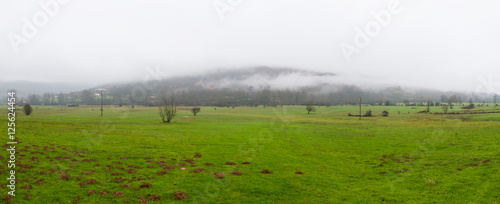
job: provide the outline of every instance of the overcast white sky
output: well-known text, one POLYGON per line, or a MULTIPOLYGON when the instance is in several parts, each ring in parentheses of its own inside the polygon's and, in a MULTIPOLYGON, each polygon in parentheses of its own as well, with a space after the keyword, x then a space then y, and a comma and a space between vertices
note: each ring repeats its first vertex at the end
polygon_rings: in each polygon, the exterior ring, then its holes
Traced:
POLYGON ((129 80, 141 80, 149 76, 147 67, 160 67, 161 76, 186 75, 216 68, 239 68, 263 65, 274 67, 288 67, 339 74, 338 81, 360 85, 375 84, 396 84, 404 86, 435 88, 446 90, 474 90, 480 83, 477 77, 493 76, 493 80, 500 81, 500 1, 494 0, 477 1, 443 0, 395 0, 232 0, 238 4, 231 5, 228 0, 149 0, 133 1, 113 0, 101 1, 93 0, 61 2, 59 11, 47 13, 38 4, 57 0, 21 1, 9 0, 0 2, 0 81, 24 80, 50 82, 86 82, 94 85, 129 80), (368 38, 370 42, 351 55, 351 61, 346 60, 340 45, 344 43, 355 46, 356 28, 364 30, 367 24, 372 25, 377 19, 370 13, 387 11, 391 1, 398 3, 397 12, 391 14, 391 21, 385 26, 381 26, 378 34, 368 38), (33 33, 22 18, 33 24, 33 16, 38 16, 38 31, 33 33), (222 21, 213 3, 231 10, 224 13, 222 21), (12 42, 21 43, 12 47, 12 42), (49 16, 44 23, 44 15, 49 16))

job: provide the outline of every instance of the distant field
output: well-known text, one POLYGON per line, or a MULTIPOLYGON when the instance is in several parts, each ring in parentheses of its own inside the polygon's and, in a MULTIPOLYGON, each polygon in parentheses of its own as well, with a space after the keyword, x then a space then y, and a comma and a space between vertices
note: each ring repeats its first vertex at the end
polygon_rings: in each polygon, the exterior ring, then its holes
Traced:
MULTIPOLYGON (((106 106, 103 119, 98 116, 100 107, 85 106, 70 108, 59 106, 35 106, 31 117, 17 111, 17 136, 22 143, 17 146, 17 174, 16 203, 71 203, 78 199, 80 203, 137 203, 144 199, 157 199, 150 195, 158 195, 163 201, 148 201, 152 203, 170 203, 179 202, 202 203, 307 203, 373 202, 450 203, 500 203, 500 114, 448 115, 416 114, 427 107, 363 106, 363 114, 370 109, 376 117, 363 118, 347 117, 347 113, 358 114, 358 106, 317 107, 317 112, 308 114, 304 106, 268 107, 245 107, 225 108, 203 107, 197 116, 193 117, 188 107, 179 107, 178 115, 171 124, 162 124, 155 108, 106 106), (172 197, 175 191, 188 192, 188 198, 178 202, 172 197), (217 179, 212 175, 218 171, 227 175, 222 179, 217 179), (88 179, 94 179, 99 183, 85 185, 88 179), (380 117, 383 110, 389 111, 389 117, 380 117), (193 159, 195 167, 183 160, 193 159), (199 167, 205 170, 198 173, 191 172, 199 167), (243 175, 230 175, 234 171, 241 171, 243 175), (272 174, 260 173, 267 168, 272 174), (109 191, 107 195, 99 194, 104 190, 109 191), (238 165, 224 165, 233 161, 238 165), (197 153, 202 154, 200 158, 193 157, 197 153), (95 194, 87 195, 93 189, 95 194), (241 164, 247 160, 251 164, 241 164)), ((1 106, 5 116, 0 119, 3 143, 7 142, 7 106, 1 106)), ((8 177, 7 164, 0 166, 3 181, 8 177)), ((442 112, 441 107, 431 107, 431 112, 442 112)), ((2 197, 7 194, 7 187, 1 186, 2 197)), ((493 107, 481 107, 491 111, 493 107)))

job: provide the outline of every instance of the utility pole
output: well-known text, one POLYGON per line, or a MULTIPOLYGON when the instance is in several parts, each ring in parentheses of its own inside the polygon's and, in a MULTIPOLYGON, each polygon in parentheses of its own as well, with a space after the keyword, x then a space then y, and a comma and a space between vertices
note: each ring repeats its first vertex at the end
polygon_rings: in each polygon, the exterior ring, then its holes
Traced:
POLYGON ((493 104, 495 110, 496 107, 497 99, 498 95, 496 94, 495 93, 494 100, 494 106, 493 104))
POLYGON ((359 110, 359 120, 361 120, 361 107, 362 101, 362 97, 360 97, 359 110))
POLYGON ((427 113, 430 113, 430 100, 428 97, 427 104, 427 113))
POLYGON ((103 90, 100 91, 101 97, 101 117, 103 117, 103 90))

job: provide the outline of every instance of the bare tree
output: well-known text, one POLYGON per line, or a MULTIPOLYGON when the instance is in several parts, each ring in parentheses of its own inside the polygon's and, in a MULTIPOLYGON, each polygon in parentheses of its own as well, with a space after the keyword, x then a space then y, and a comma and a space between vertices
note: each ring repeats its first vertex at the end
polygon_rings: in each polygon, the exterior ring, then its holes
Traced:
POLYGON ((315 112, 316 110, 314 106, 313 105, 313 101, 308 101, 306 104, 306 109, 308 112, 309 115, 310 113, 311 112, 315 112))
POLYGON ((174 97, 172 95, 170 98, 166 97, 162 97, 161 102, 160 100, 160 105, 158 108, 159 110, 159 114, 161 118, 164 123, 170 123, 171 120, 175 117, 176 113, 177 105, 174 97))
POLYGON ((201 111, 199 110, 202 108, 196 107, 195 107, 191 109, 191 111, 194 115, 195 117, 197 113, 201 111))
POLYGON ((448 111, 448 106, 446 104, 442 106, 443 111, 446 115, 448 111))

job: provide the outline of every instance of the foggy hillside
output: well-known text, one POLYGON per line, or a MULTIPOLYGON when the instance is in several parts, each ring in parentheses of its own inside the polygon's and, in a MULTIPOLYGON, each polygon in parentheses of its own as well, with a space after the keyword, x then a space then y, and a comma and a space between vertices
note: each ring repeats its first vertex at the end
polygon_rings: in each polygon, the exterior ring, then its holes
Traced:
POLYGON ((89 90, 91 92, 98 88, 105 88, 107 94, 113 97, 108 102, 113 104, 124 103, 131 103, 147 105, 153 105, 158 98, 164 95, 175 95, 180 104, 189 105, 217 105, 221 106, 232 105, 299 105, 304 104, 308 101, 313 101, 318 104, 330 105, 353 104, 359 102, 359 98, 363 97, 363 103, 384 103, 388 101, 392 103, 402 103, 406 101, 417 102, 425 102, 429 100, 436 102, 447 102, 452 98, 453 102, 467 102, 471 99, 476 102, 491 101, 493 96, 459 92, 449 92, 427 89, 399 87, 400 86, 377 88, 361 88, 353 84, 337 83, 342 76, 332 73, 308 71, 290 68, 274 68, 261 66, 253 68, 226 70, 220 70, 197 74, 190 76, 176 77, 140 82, 103 85, 89 90))
MULTIPOLYGON (((162 89, 170 91, 178 91, 194 89, 251 89, 256 91, 268 88, 273 90, 278 89, 289 89, 294 90, 311 86, 319 86, 323 84, 334 84, 336 75, 332 73, 317 72, 301 70, 289 68, 272 68, 263 66, 259 67, 242 69, 223 69, 197 74, 193 74, 181 77, 173 77, 155 81, 149 81, 142 85, 147 86, 152 84, 161 85, 162 89)), ((113 85, 104 85, 103 88, 108 88, 113 87, 113 85)), ((153 75, 151 78, 155 78, 153 75)))
POLYGON ((41 95, 44 93, 67 93, 71 92, 78 91, 89 88, 91 84, 79 83, 56 83, 42 82, 20 81, 15 81, 13 82, 0 82, 0 92, 4 94, 13 89, 15 90, 18 97, 26 97, 32 94, 37 94, 41 95))
POLYGON ((253 68, 224 70, 222 69, 205 73, 200 73, 187 76, 158 79, 156 76, 151 76, 151 80, 140 82, 119 83, 107 84, 91 88, 80 85, 71 85, 39 83, 35 86, 30 82, 28 87, 36 87, 35 89, 22 88, 25 86, 17 86, 20 97, 26 98, 27 93, 31 93, 26 101, 34 105, 98 104, 100 89, 105 89, 104 104, 123 105, 129 105, 134 104, 152 106, 156 105, 162 96, 173 95, 179 104, 195 106, 201 105, 208 106, 248 106, 263 105, 267 106, 284 105, 303 105, 310 102, 320 105, 339 105, 359 103, 360 96, 365 104, 389 104, 394 105, 403 103, 417 105, 428 101, 435 102, 450 102, 459 103, 472 101, 476 103, 493 102, 493 95, 487 94, 456 92, 450 92, 428 89, 391 86, 374 88, 370 87, 360 87, 354 84, 338 83, 343 76, 334 73, 307 71, 290 68, 274 68, 261 66, 253 68))

